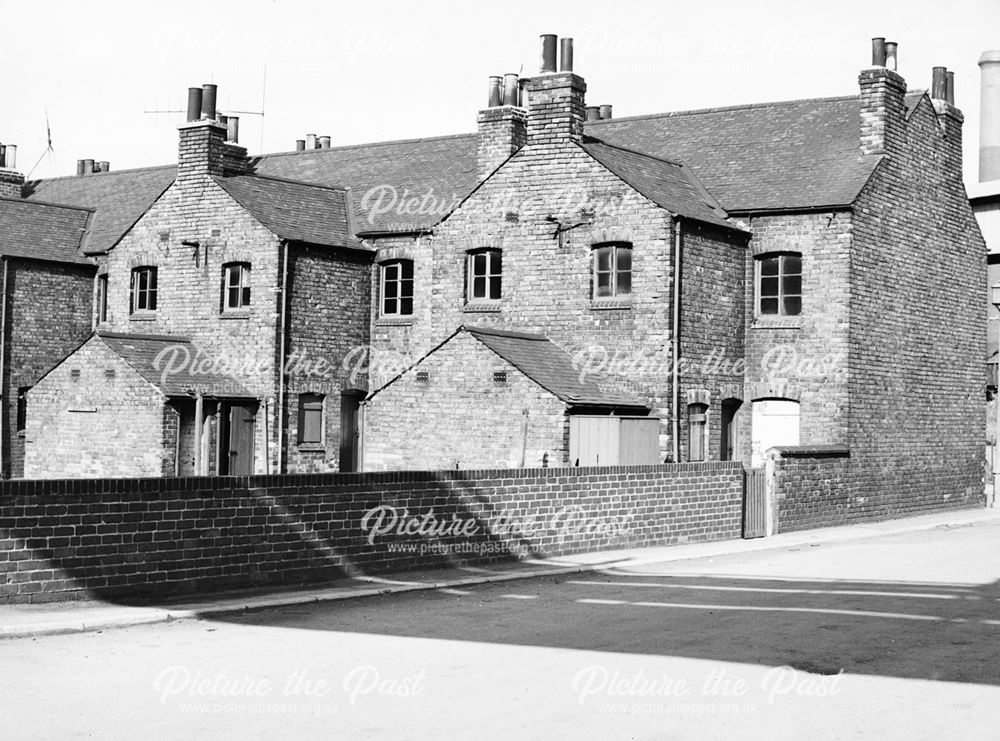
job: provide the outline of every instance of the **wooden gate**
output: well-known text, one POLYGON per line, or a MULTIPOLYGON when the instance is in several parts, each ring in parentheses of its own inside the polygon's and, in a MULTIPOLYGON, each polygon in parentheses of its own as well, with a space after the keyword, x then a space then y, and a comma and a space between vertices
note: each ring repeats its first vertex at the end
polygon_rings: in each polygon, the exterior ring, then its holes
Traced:
POLYGON ((745 475, 742 537, 746 539, 765 537, 767 533, 767 508, 766 471, 762 468, 752 468, 747 470, 745 475))

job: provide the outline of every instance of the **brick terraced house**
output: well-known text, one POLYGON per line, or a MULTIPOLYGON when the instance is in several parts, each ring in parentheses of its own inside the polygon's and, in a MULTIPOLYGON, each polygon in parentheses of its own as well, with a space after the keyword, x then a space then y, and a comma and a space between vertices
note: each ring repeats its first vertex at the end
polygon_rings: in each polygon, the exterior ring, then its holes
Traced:
POLYGON ((982 497, 984 246, 961 179, 961 115, 949 87, 910 91, 880 39, 855 95, 613 119, 610 106, 587 106, 585 80, 573 71, 570 39, 557 70, 556 37, 544 36, 542 71, 531 79, 491 78, 489 103, 474 134, 343 147, 318 146, 248 159, 209 108, 182 126, 178 167, 28 183, 23 196, 102 212, 99 182, 158 174, 164 184, 136 218, 85 254, 96 263, 94 335, 28 392, 26 474, 38 476, 521 466, 734 459, 759 468, 775 446, 809 446, 848 458, 841 508, 870 515, 973 503, 982 497), (211 372, 162 380, 160 344, 201 358, 266 358, 264 371, 240 362, 215 364, 211 372), (125 435, 131 403, 144 409, 142 443, 125 435), (328 374, 287 360, 305 356, 327 358, 328 374))

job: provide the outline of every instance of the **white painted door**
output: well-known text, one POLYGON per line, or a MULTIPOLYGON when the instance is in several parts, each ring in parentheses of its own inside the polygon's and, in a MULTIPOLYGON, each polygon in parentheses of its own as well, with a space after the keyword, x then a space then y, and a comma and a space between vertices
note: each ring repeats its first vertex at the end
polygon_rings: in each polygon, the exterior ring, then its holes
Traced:
POLYGON ((753 401, 752 406, 752 467, 757 468, 764 466, 764 454, 770 447, 798 445, 800 438, 799 415, 799 403, 791 400, 772 400, 753 401))

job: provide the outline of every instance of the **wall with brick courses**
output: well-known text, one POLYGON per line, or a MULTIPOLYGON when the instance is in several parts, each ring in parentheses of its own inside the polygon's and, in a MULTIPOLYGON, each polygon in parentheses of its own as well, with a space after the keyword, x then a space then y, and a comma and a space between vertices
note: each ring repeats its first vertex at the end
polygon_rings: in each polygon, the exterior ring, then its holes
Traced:
POLYGON ((772 478, 774 505, 776 512, 777 532, 787 532, 828 526, 841 525, 856 519, 850 450, 842 445, 774 448, 768 457, 768 470, 772 478))
POLYGON ((851 254, 850 377, 851 414, 849 440, 856 485, 854 508, 858 518, 883 517, 932 509, 973 506, 983 503, 984 416, 982 366, 985 355, 986 249, 965 193, 961 176, 961 130, 958 112, 951 108, 943 119, 948 129, 944 135, 931 102, 925 97, 905 122, 888 127, 887 156, 857 201, 851 254))
POLYGON ((172 456, 172 437, 165 447, 163 396, 99 339, 95 337, 49 373, 28 393, 27 424, 25 439, 25 477, 30 478, 52 478, 51 471, 59 471, 62 476, 91 477, 112 475, 129 476, 162 476, 165 467, 172 472, 172 459, 164 455, 164 448, 172 456))
POLYGON ((0 602, 32 602, 87 598, 155 598, 192 591, 318 582, 349 575, 489 562, 534 555, 552 556, 614 548, 651 546, 739 537, 743 471, 738 462, 636 467, 511 470, 127 480, 24 481, 0 484, 0 602), (379 526, 370 543, 364 517, 375 509, 367 524, 379 526), (427 534, 435 520, 441 525, 442 536, 427 534))
POLYGON ((288 322, 288 353, 286 382, 288 386, 286 453, 287 471, 294 473, 337 471, 339 466, 341 427, 341 393, 346 390, 367 391, 366 378, 352 373, 352 358, 367 350, 369 342, 369 323, 372 256, 299 245, 291 248, 289 265, 290 299, 288 322), (324 394, 324 441, 322 445, 298 446, 298 393, 324 394))
MULTIPOLYGON (((670 453, 670 440, 673 224, 669 213, 641 195, 569 141, 542 139, 542 143, 530 142, 428 236, 409 249, 415 261, 414 316, 404 327, 377 320, 373 332, 373 367, 419 358, 462 324, 542 333, 578 358, 581 367, 605 374, 605 386, 612 391, 631 393, 646 401, 662 420, 661 449, 665 456, 670 453), (633 243, 632 300, 600 303, 591 301, 592 246, 596 243, 619 240, 633 243), (503 257, 503 297, 498 306, 466 305, 466 256, 468 249, 500 247, 503 257), (588 224, 556 234, 556 225, 548 216, 565 225, 588 224)), ((728 358, 742 355, 742 307, 700 293, 710 277, 724 277, 740 292, 734 260, 743 261, 740 237, 701 230, 690 235, 692 289, 683 298, 691 306, 687 321, 690 361, 700 368, 708 346, 717 344, 728 358), (704 343, 705 327, 718 327, 704 343)), ((689 380, 719 396, 716 374, 704 377, 700 371, 689 380)), ((476 454, 476 440, 468 440, 457 453, 463 460, 476 454)))
POLYGON ((17 428, 18 388, 33 386, 40 377, 86 340, 92 329, 93 267, 69 265, 8 258, 7 288, 4 336, 5 377, 3 381, 3 475, 20 478, 24 473, 24 439, 17 428))
POLYGON ((849 415, 848 392, 848 368, 850 249, 852 234, 852 216, 847 210, 806 214, 760 216, 746 219, 753 231, 750 249, 746 255, 746 374, 739 437, 742 459, 749 465, 751 448, 751 404, 755 399, 784 398, 800 401, 800 443, 804 445, 843 443, 847 440, 849 415), (796 252, 802 255, 802 308, 799 317, 756 316, 755 257, 775 252, 796 252))
POLYGON ((543 466, 543 457, 552 468, 568 464, 568 423, 565 404, 469 334, 461 332, 365 404, 364 470, 392 470, 476 468, 521 466, 522 445, 527 467, 543 466), (492 375, 498 370, 506 373, 506 384, 497 384, 492 375), (416 379, 418 370, 428 373, 428 382, 416 379), (528 411, 526 446, 524 439, 524 411, 528 411))

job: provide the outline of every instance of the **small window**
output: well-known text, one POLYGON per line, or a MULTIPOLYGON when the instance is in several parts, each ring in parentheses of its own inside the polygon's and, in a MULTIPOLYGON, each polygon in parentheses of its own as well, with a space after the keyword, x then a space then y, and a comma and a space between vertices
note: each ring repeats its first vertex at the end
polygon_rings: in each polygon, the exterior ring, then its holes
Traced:
POLYGON ((502 262, 501 251, 496 249, 474 251, 468 255, 468 274, 467 301, 497 301, 501 299, 502 293, 502 262))
POLYGON ((382 264, 381 272, 381 312, 383 316, 408 316, 413 314, 413 278, 414 268, 412 260, 399 260, 382 264))
POLYGON ((706 457, 706 447, 707 415, 708 407, 704 404, 692 404, 688 406, 689 461, 704 461, 706 457))
POLYGON ((26 429, 27 407, 27 394, 31 386, 18 387, 16 415, 16 430, 21 433, 26 429))
POLYGON ((769 256, 758 259, 758 315, 795 316, 801 314, 802 285, 801 254, 782 254, 769 256))
POLYGON ((250 307, 251 292, 250 281, 250 263, 232 263, 224 266, 223 299, 223 310, 230 310, 241 309, 250 307))
POLYGON ((610 244, 595 247, 593 251, 593 299, 602 299, 626 298, 631 296, 632 250, 631 244, 610 244))
POLYGON ((298 444, 321 444, 323 440, 323 408, 324 397, 318 394, 307 393, 299 395, 298 426, 298 444))
POLYGON ((130 302, 130 313, 141 311, 154 311, 157 307, 157 267, 144 266, 133 269, 131 275, 130 302))
POLYGON ((107 321, 108 279, 108 274, 102 274, 97 277, 96 290, 96 320, 98 324, 102 323, 107 321))

